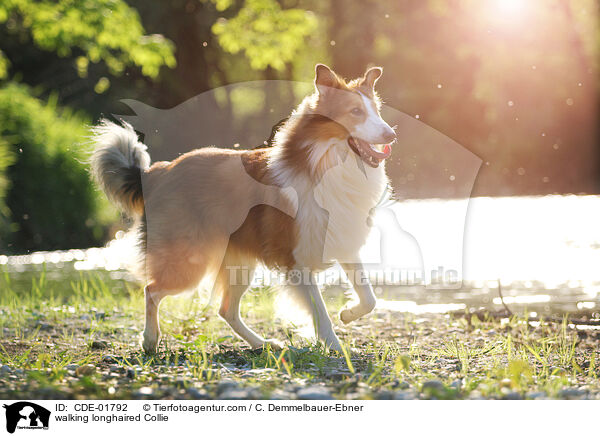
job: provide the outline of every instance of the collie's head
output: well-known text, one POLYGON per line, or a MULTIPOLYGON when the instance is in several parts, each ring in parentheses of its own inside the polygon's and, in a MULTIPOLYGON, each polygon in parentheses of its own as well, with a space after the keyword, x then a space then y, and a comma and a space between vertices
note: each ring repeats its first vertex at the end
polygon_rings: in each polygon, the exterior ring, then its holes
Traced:
POLYGON ((382 76, 382 69, 378 67, 368 69, 363 77, 346 82, 328 67, 318 63, 315 70, 315 92, 303 100, 275 136, 275 143, 279 148, 277 155, 285 161, 287 165, 299 170, 305 169, 313 175, 321 169, 329 168, 332 162, 337 162, 340 153, 355 153, 368 166, 376 168, 391 154, 391 143, 397 138, 394 130, 381 118, 380 111, 381 101, 374 88, 377 81, 382 76))

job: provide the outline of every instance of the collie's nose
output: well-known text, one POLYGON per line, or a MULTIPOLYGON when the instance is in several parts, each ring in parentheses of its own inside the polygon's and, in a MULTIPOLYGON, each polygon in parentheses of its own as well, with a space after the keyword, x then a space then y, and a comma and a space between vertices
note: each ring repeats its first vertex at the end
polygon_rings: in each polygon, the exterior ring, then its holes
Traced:
POLYGON ((388 143, 389 143, 395 140, 397 136, 395 132, 391 127, 387 126, 384 131, 382 137, 383 138, 383 142, 388 143))

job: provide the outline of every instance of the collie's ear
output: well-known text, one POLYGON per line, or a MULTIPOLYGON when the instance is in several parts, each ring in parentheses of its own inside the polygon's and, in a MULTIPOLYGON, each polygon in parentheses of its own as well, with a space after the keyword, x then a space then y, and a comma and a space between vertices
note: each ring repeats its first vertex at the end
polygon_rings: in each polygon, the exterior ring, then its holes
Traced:
POLYGON ((323 64, 317 64, 315 68, 315 86, 319 93, 319 94, 323 95, 327 93, 327 91, 333 88, 336 88, 339 83, 339 80, 336 74, 327 66, 323 64))
POLYGON ((373 89, 378 79, 381 77, 383 70, 381 67, 372 67, 366 71, 363 77, 363 85, 369 89, 373 89))

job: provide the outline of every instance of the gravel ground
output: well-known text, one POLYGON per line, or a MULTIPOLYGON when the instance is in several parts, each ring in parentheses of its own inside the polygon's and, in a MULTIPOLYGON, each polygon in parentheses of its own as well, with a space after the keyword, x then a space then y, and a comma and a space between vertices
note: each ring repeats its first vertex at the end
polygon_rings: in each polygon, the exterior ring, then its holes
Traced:
MULTIPOLYGON (((278 321, 272 322, 270 302, 258 292, 242 309, 250 324, 267 336, 279 339, 287 345, 283 351, 250 350, 230 332, 224 322, 214 316, 175 317, 176 307, 166 307, 162 322, 164 337, 158 355, 150 357, 142 354, 139 345, 143 309, 140 295, 115 296, 98 287, 95 292, 75 287, 74 296, 62 304, 52 301, 36 302, 34 298, 11 304, 4 302, 0 310, 0 399, 286 399, 383 399, 387 400, 438 399, 600 399, 599 330, 577 329, 567 323, 529 322, 519 317, 506 318, 477 314, 429 314, 419 315, 380 310, 346 327, 337 321, 336 329, 349 350, 345 356, 331 353, 295 335, 278 321)), ((329 302, 333 313, 340 306, 329 302)))

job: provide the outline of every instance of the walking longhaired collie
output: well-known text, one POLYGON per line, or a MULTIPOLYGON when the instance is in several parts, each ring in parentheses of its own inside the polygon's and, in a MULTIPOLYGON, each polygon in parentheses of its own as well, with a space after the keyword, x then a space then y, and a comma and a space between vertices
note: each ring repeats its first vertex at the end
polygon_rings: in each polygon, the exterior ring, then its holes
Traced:
POLYGON ((265 339, 247 326, 240 317, 240 300, 248 286, 247 281, 241 284, 231 272, 248 268, 250 272, 258 265, 286 271, 287 286, 293 293, 299 309, 312 314, 317 338, 332 350, 341 351, 341 346, 313 275, 339 261, 358 296, 358 302, 343 309, 340 316, 342 322, 348 323, 372 311, 376 300, 366 272, 358 260, 358 251, 366 241, 369 230, 366 220, 386 189, 385 159, 390 156, 395 132, 379 115, 380 100, 373 87, 383 72, 381 68, 370 68, 361 78, 346 82, 325 65, 319 64, 316 69, 314 94, 306 97, 275 134, 272 147, 245 151, 214 148, 205 148, 189 152, 170 162, 150 163, 150 156, 129 124, 118 125, 105 120, 94 130, 95 149, 91 161, 92 172, 97 182, 109 198, 131 216, 136 217, 142 255, 139 269, 146 283, 145 294, 146 314, 142 345, 147 354, 156 352, 160 336, 158 309, 162 298, 196 287, 206 276, 214 277, 213 295, 220 298, 219 314, 239 336, 253 348, 276 343, 265 339), (239 168, 251 182, 244 181, 239 168))

